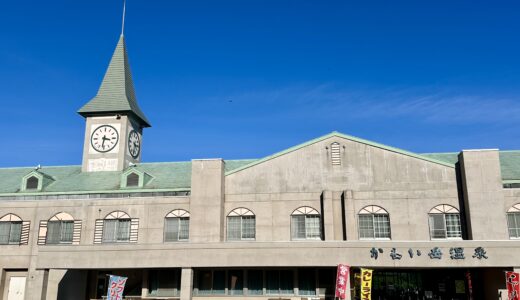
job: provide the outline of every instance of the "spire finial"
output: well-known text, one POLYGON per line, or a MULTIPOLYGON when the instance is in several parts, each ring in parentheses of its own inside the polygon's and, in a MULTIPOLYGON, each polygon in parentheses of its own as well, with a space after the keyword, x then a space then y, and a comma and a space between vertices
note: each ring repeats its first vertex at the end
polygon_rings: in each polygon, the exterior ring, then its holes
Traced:
POLYGON ((126 0, 123 0, 123 6, 122 23, 122 27, 121 34, 123 37, 124 33, 125 18, 126 10, 126 0))

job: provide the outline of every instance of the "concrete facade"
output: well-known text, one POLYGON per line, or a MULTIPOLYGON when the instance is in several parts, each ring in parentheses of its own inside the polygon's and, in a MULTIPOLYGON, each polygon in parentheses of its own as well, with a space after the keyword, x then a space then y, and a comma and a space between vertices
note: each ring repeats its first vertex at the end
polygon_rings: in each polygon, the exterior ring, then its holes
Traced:
POLYGON ((205 159, 171 163, 140 163, 141 154, 131 157, 129 131, 137 130, 141 142, 144 127, 150 126, 136 102, 122 35, 98 95, 79 112, 87 119, 82 166, 0 169, 0 296, 6 300, 21 299, 36 300, 103 299, 107 291, 107 274, 126 276, 125 299, 332 299, 334 294, 335 268, 339 263, 351 265, 347 292, 354 300, 359 298, 359 268, 374 269, 374 293, 383 299, 498 299, 506 284, 499 278, 504 271, 520 269, 520 229, 507 220, 520 212, 520 152, 505 154, 497 150, 465 150, 457 154, 417 154, 335 132, 261 159, 244 161, 205 159), (113 150, 103 152, 91 148, 91 133, 103 126, 110 126, 120 134, 113 150), (395 279, 407 277, 407 283, 398 285, 395 279))
MULTIPOLYGON (((70 299, 71 295, 87 298, 89 270, 137 269, 144 270, 175 268, 180 270, 180 290, 175 299, 203 299, 209 296, 194 295, 194 270, 212 268, 307 268, 333 267, 339 263, 346 263, 354 267, 367 267, 376 269, 424 269, 439 268, 508 270, 520 266, 520 257, 511 253, 520 253, 520 241, 508 239, 506 213, 511 206, 520 202, 520 189, 503 189, 497 150, 463 151, 459 156, 460 164, 453 166, 348 139, 337 133, 328 137, 226 173, 224 160, 193 160, 192 165, 190 195, 94 199, 79 195, 63 200, 42 200, 36 195, 33 200, 18 200, 7 197, 0 198, 0 216, 14 214, 30 222, 29 245, 1 245, 0 260, 2 282, 0 294, 6 299, 9 273, 21 272, 27 276, 25 299, 70 299), (94 244, 96 220, 102 219, 112 211, 122 211, 139 220, 137 243, 108 243, 94 244), (48 219, 60 212, 65 212, 81 222, 81 236, 79 245, 38 245, 39 221, 48 219), (446 204, 464 212, 468 239, 431 239, 427 215, 435 206, 446 204), (363 208, 371 205, 382 207, 389 213, 391 236, 387 239, 360 239, 358 215, 363 208), (294 240, 291 236, 291 214, 301 207, 311 207, 318 211, 322 222, 322 240, 294 240), (227 216, 236 208, 246 208, 255 214, 255 240, 227 241, 227 216), (189 240, 182 242, 165 242, 165 216, 176 208, 190 212, 189 240), (339 143, 343 148, 341 165, 331 165, 328 151, 330 143, 339 143), (460 260, 449 259, 450 248, 465 248, 466 259, 460 260), (433 247, 439 247, 444 255, 441 259, 432 259, 427 255, 433 247), (485 248, 487 259, 472 258, 473 250, 479 247, 485 248), (385 250, 377 260, 370 256, 370 252, 372 248, 385 250), (393 247, 403 256, 399 261, 388 255, 393 247), (410 259, 407 253, 410 248, 423 254, 410 259), (462 182, 457 183, 456 168, 460 168, 462 182)), ((142 298, 153 298, 144 283, 142 298)), ((502 288, 498 279, 493 289, 502 288)), ((214 299, 234 298, 222 295, 214 299)), ((489 295, 495 292, 486 290, 489 295)))

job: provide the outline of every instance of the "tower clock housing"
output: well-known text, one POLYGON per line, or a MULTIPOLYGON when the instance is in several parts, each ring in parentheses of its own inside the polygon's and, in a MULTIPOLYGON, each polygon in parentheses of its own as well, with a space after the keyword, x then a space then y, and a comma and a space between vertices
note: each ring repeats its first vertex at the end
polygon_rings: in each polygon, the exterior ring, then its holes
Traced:
POLYGON ((86 118, 86 123, 83 154, 82 172, 109 171, 119 171, 124 169, 132 163, 140 163, 141 157, 143 128, 151 126, 149 122, 137 103, 123 35, 121 35, 97 95, 77 112, 86 118))

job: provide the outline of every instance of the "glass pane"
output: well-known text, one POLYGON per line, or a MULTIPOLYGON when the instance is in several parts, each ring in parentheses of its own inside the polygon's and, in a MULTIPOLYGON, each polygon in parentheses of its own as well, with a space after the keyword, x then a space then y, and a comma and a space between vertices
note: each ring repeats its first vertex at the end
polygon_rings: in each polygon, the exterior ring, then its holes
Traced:
POLYGON ((213 289, 212 293, 215 294, 225 294, 225 271, 221 270, 219 270, 213 272, 213 289))
POLYGON ((508 213, 507 216, 509 234, 511 238, 520 238, 520 213, 508 213))
POLYGON ((117 220, 104 220, 103 223, 103 242, 115 242, 116 240, 117 220))
POLYGON ((188 240, 189 238, 189 217, 183 217, 181 218, 180 219, 179 240, 188 240))
POLYGON ((281 270, 280 273, 280 294, 286 294, 284 295, 294 294, 294 281, 293 277, 294 271, 292 270, 281 270))
POLYGON ((321 237, 320 224, 320 216, 318 215, 306 215, 305 218, 305 222, 306 238, 311 239, 320 239, 321 237))
POLYGON ((241 270, 231 270, 229 271, 228 272, 228 286, 229 294, 232 295, 242 295, 243 293, 243 271, 241 270))
POLYGON ((178 241, 179 239, 179 218, 166 218, 165 221, 165 241, 169 242, 172 241, 178 241))
POLYGON ((255 239, 255 216, 243 216, 242 219, 242 238, 245 239, 255 239))
POLYGON ((20 244, 22 226, 22 222, 11 222, 10 234, 9 243, 12 244, 20 244))
POLYGON ((74 222, 72 221, 62 221, 61 223, 61 227, 60 231, 61 235, 61 242, 64 243, 72 243, 74 226, 74 222))
POLYGON ((315 295, 316 293, 316 288, 315 273, 313 269, 299 269, 298 277, 298 281, 299 295, 315 295))
POLYGON ((447 236, 448 238, 461 237, 461 227, 460 218, 459 214, 446 214, 446 218, 447 236))
POLYGON ((49 221, 47 224, 47 228, 46 243, 49 244, 58 244, 60 241, 60 221, 49 221))
POLYGON ((117 240, 120 241, 128 241, 130 237, 130 219, 119 219, 117 223, 117 240))
POLYGON ((211 293, 212 285, 212 272, 209 270, 204 270, 197 272, 198 286, 198 294, 201 295, 207 295, 211 293))
POLYGON ((429 214, 430 235, 432 239, 445 239, 446 237, 446 232, 444 214, 431 214, 430 216, 429 214))
POLYGON ((0 222, 0 244, 8 244, 9 242, 10 230, 10 226, 11 222, 0 222))
POLYGON ((249 295, 262 295, 263 293, 263 274, 262 270, 249 270, 248 273, 248 287, 247 285, 249 295))
POLYGON ((374 228, 373 215, 369 214, 362 214, 364 215, 359 215, 359 232, 360 238, 374 238, 374 228))
POLYGON ((237 216, 227 217, 228 222, 227 223, 227 239, 230 240, 240 240, 241 238, 241 217, 237 216))
POLYGON ((269 294, 279 294, 279 271, 277 270, 269 270, 267 271, 266 272, 266 293, 269 294))
POLYGON ((179 275, 180 271, 179 269, 164 269, 160 270, 150 270, 149 277, 149 282, 150 294, 148 294, 152 296, 167 297, 174 297, 179 295, 180 285, 179 275))
POLYGON ((291 216, 291 235, 292 239, 304 239, 306 238, 305 229, 305 215, 295 215, 291 216))
POLYGON ((374 216, 373 214, 374 220, 374 237, 377 238, 390 238, 390 228, 389 215, 376 214, 374 216))

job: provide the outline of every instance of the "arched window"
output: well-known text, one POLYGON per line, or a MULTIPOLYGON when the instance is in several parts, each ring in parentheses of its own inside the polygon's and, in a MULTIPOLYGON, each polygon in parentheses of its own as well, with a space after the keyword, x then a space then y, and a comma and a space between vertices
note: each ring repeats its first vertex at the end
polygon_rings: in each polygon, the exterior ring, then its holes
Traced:
POLYGON ((358 216, 359 238, 362 239, 390 239, 391 235, 389 216, 388 212, 381 207, 371 205, 373 206, 366 206, 359 212, 358 216))
POLYGON ((60 212, 49 219, 47 223, 46 244, 71 244, 73 240, 74 226, 74 218, 69 214, 64 212, 60 212))
POLYGON ((509 235, 511 239, 516 239, 520 238, 520 203, 519 203, 510 208, 507 213, 507 219, 509 235))
POLYGON ((22 219, 14 214, 8 214, 0 218, 0 245, 15 244, 20 244, 21 239, 22 227, 22 219))
POLYGON ((102 243, 129 242, 130 238, 130 227, 131 219, 129 215, 124 212, 120 211, 115 211, 106 216, 103 222, 103 232, 102 243))
POLYGON ((442 204, 435 207, 429 212, 429 217, 430 235, 431 239, 461 239, 462 235, 461 224, 459 210, 453 206, 449 205, 442 204))
POLYGON ((227 240, 231 241, 242 240, 255 240, 256 230, 256 221, 254 213, 248 209, 244 208, 237 208, 230 212, 227 217, 227 240))
POLYGON ((189 238, 189 224, 190 214, 187 210, 177 209, 170 212, 165 218, 165 224, 164 241, 168 242, 181 241, 187 241, 189 238))
POLYGON ((291 214, 291 237, 293 240, 314 239, 321 239, 320 215, 318 211, 314 208, 305 206, 297 209, 291 214))

